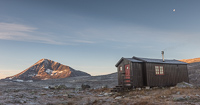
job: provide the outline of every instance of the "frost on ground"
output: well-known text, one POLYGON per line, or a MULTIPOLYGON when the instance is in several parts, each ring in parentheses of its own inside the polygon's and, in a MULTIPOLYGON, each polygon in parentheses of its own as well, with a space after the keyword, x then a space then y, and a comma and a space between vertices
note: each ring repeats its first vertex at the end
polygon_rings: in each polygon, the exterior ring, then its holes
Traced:
POLYGON ((181 105, 196 104, 196 105, 200 104, 200 87, 191 85, 192 84, 184 83, 177 84, 177 86, 165 88, 161 87, 147 88, 138 88, 131 90, 127 92, 118 93, 110 92, 113 87, 117 85, 117 73, 101 76, 99 76, 72 77, 63 79, 58 79, 46 80, 30 82, 18 82, 4 81, 0 81, 0 105, 147 105, 145 104, 152 105, 161 105, 165 104, 174 105, 180 104, 181 105))
MULTIPOLYGON (((160 88, 156 87, 152 88, 138 88, 131 90, 127 92, 118 93, 110 92, 110 88, 102 87, 98 88, 93 86, 90 88, 85 89, 84 91, 80 85, 80 88, 74 88, 68 87, 65 85, 54 85, 43 87, 42 86, 40 82, 33 82, 31 83, 27 82, 21 83, 23 82, 16 83, 18 82, 9 82, 1 81, 0 84, 1 89, 0 92, 0 105, 147 105, 145 104, 152 105, 161 105, 165 104, 174 105, 180 104, 181 105, 196 104, 196 105, 200 104, 200 87, 180 87, 174 86, 176 87, 160 88)), ((44 82, 46 81, 41 81, 44 82)))

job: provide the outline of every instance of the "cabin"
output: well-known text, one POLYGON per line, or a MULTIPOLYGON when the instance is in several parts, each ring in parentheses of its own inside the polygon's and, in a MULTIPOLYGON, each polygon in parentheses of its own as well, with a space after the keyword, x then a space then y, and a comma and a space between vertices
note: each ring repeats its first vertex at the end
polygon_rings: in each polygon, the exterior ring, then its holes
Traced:
POLYGON ((115 66, 117 67, 118 75, 118 86, 121 86, 126 87, 124 86, 131 87, 142 87, 146 86, 153 87, 159 87, 172 86, 176 85, 176 84, 184 81, 185 82, 189 82, 187 66, 187 63, 176 60, 164 60, 164 58, 162 59, 154 59, 137 57, 133 56, 132 58, 123 58, 123 57, 119 60, 115 66))

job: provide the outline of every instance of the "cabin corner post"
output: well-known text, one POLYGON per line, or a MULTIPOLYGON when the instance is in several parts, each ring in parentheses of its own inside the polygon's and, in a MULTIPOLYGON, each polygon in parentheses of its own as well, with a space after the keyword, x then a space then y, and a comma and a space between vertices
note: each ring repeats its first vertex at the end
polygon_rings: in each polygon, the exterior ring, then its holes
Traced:
POLYGON ((187 82, 189 83, 190 82, 189 79, 189 75, 188 71, 189 73, 188 68, 188 64, 186 64, 187 76, 187 82))
POLYGON ((142 72, 143 82, 143 86, 147 86, 147 76, 146 72, 147 74, 146 63, 144 62, 141 64, 143 65, 142 68, 142 72))

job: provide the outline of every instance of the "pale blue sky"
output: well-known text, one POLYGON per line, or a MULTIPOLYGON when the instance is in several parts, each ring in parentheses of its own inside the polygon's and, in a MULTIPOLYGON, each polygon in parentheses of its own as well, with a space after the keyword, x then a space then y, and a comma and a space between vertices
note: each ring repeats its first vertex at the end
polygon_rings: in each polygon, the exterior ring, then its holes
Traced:
POLYGON ((183 59, 199 57, 200 51, 199 47, 200 43, 199 39, 200 39, 200 0, 1 0, 0 5, 0 78, 15 74, 27 68, 39 60, 45 58, 53 60, 72 67, 72 68, 84 71, 94 75, 106 74, 116 72, 115 64, 122 57, 130 57, 135 56, 153 58, 161 58, 161 51, 164 50, 166 59, 183 59), (174 8, 176 11, 172 12, 174 8))

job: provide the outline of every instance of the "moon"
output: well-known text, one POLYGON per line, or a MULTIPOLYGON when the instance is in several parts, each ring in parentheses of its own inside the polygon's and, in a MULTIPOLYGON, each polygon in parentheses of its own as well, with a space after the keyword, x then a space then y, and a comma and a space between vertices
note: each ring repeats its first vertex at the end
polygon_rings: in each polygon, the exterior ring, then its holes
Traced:
POLYGON ((175 9, 173 9, 173 12, 175 12, 175 9))

